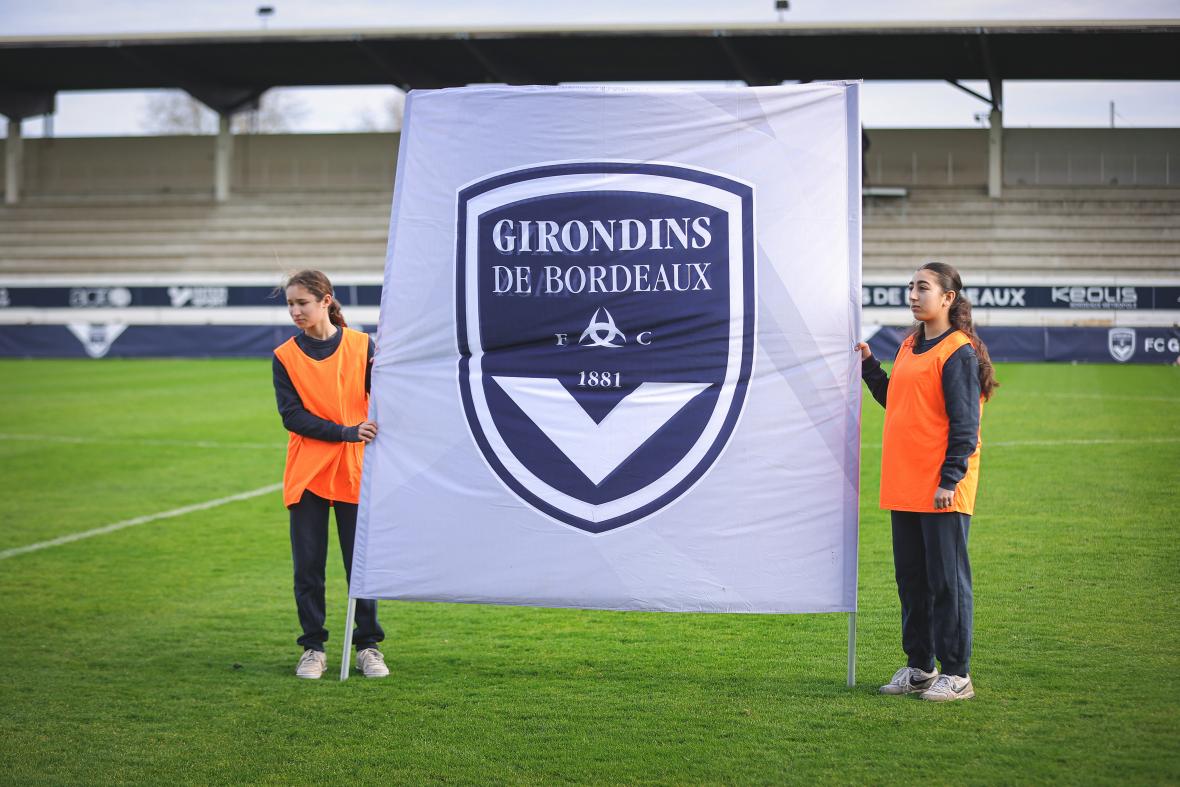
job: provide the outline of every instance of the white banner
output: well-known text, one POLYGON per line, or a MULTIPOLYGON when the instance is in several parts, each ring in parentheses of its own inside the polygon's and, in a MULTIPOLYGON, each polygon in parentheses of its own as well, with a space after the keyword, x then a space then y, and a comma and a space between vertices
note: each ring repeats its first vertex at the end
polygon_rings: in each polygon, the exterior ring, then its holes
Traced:
POLYGON ((860 383, 858 354, 860 297, 860 137, 856 84, 813 84, 789 87, 692 90, 610 88, 480 87, 410 93, 401 144, 373 375, 372 414, 380 433, 366 451, 351 593, 352 597, 638 610, 752 612, 853 611, 856 603, 860 383))

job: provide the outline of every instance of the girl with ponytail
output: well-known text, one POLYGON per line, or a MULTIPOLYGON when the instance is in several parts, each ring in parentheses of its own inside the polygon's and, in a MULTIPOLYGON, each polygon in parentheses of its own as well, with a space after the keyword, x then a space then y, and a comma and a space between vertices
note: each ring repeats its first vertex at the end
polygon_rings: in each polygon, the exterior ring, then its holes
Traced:
POLYGON ((968 533, 975 502, 980 456, 979 431, 983 405, 998 386, 987 349, 974 330, 970 303, 963 297, 961 277, 951 265, 930 261, 917 270, 908 285, 908 303, 917 322, 898 350, 890 378, 864 342, 858 345, 862 358, 862 377, 876 400, 885 407, 880 496, 880 505, 891 512, 895 574, 901 606, 902 645, 908 661, 880 691, 892 695, 919 693, 922 699, 934 701, 969 699, 975 695, 969 669, 972 644, 973 602, 971 571, 967 551, 968 533))
MULTIPOLYGON (((960 276, 955 268, 943 262, 927 262, 918 271, 927 271, 936 279, 939 287, 945 292, 952 292, 956 294, 950 304, 948 311, 948 318, 950 326, 966 335, 970 340, 978 359, 978 375, 980 388, 984 401, 989 400, 998 384, 986 345, 978 336, 974 328, 971 303, 962 294, 962 284, 960 276)), ((916 335, 924 330, 926 323, 918 320, 913 327, 912 335, 916 335)))
MULTIPOLYGON (((304 649, 296 669, 297 677, 318 679, 326 669, 325 588, 329 511, 334 509, 346 576, 350 579, 364 445, 376 438, 377 424, 368 420, 369 371, 375 349, 367 334, 348 328, 328 277, 320 271, 305 270, 290 276, 284 287, 289 314, 300 332, 275 350, 271 369, 278 408, 289 437, 282 493, 289 513, 296 607, 303 634, 296 641, 304 649)), ((390 674, 376 645, 385 637, 377 619, 376 601, 357 599, 353 641, 357 650, 357 667, 368 677, 383 677, 390 674)))

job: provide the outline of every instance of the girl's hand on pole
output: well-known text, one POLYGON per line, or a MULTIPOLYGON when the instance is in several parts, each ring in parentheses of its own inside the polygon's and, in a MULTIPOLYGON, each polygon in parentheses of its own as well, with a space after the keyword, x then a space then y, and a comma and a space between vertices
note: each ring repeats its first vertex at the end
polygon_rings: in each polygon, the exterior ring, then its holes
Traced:
POLYGON ((936 491, 934 498, 934 509, 943 509, 950 508, 953 504, 954 494, 954 490, 948 490, 940 487, 936 491))
POLYGON ((856 345, 854 349, 860 352, 862 361, 866 360, 871 357, 872 353, 866 342, 861 342, 856 345))
POLYGON ((367 420, 362 422, 358 426, 358 436, 363 443, 369 443, 377 435, 377 424, 367 420))

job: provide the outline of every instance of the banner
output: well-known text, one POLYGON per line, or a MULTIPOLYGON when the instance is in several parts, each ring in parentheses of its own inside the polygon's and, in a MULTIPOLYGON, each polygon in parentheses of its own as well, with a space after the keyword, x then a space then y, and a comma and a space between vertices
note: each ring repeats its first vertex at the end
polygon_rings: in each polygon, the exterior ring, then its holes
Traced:
MULTIPOLYGON (((295 333, 294 326, 233 324, 229 325, 138 325, 115 322, 76 322, 67 324, 0 325, 0 357, 41 358, 169 358, 270 357, 274 348, 295 333)), ((985 326, 978 328, 995 362, 1079 362, 1133 364, 1173 364, 1180 360, 1180 328, 1156 326, 1088 327, 1019 326, 985 326)), ((865 328, 864 332, 876 356, 891 361, 908 327, 865 328)), ((367 326, 351 321, 350 326, 366 332, 367 326)))
MULTIPOLYGON (((5 309, 34 308, 108 309, 174 309, 178 310, 269 307, 285 308, 285 293, 275 287, 282 279, 276 274, 273 285, 193 284, 157 285, 153 286, 125 285, 53 286, 0 285, 0 319, 5 309)), ((334 280, 335 296, 342 306, 378 306, 380 298, 380 285, 351 285, 334 280)))
POLYGON ((351 589, 353 597, 639 610, 731 612, 814 612, 855 610, 861 371, 853 346, 860 332, 860 135, 855 84, 814 84, 794 87, 711 90, 481 87, 410 93, 401 145, 374 366, 371 413, 380 433, 366 451, 351 589))
MULTIPOLYGON (((0 320, 5 310, 25 308, 209 310, 284 306, 284 295, 273 286, 223 284, 134 286, 120 285, 62 286, 0 285, 0 320)), ((1180 287, 1158 286, 1121 286, 1098 284, 1071 284, 1067 285, 998 285, 965 288, 964 293, 976 311, 994 309, 1056 309, 1098 311, 1137 311, 1180 310, 1180 287)), ((864 307, 907 307, 906 287, 902 285, 865 284, 862 288, 861 302, 864 307)), ((371 284, 349 284, 342 281, 335 281, 337 300, 344 306, 379 306, 381 286, 371 284)))
MULTIPOLYGON (((1154 326, 1114 327, 1060 327, 1050 326, 1028 327, 979 326, 976 331, 987 346, 991 360, 998 362, 1065 362, 1174 364, 1180 362, 1180 328, 1154 326)), ((875 356, 882 361, 892 361, 910 328, 906 327, 867 327, 868 343, 875 356)))
MULTIPOLYGON (((270 357, 274 349, 296 333, 295 326, 259 325, 129 325, 118 321, 98 322, 78 322, 63 324, 23 325, 0 325, 0 357, 37 358, 183 358, 270 357)), ((354 328, 364 330, 363 326, 352 324, 354 328)))
MULTIPOLYGON (((1180 310, 1180 287, 1156 286, 1122 286, 1091 284, 1070 284, 1066 285, 995 285, 980 287, 964 287, 964 294, 974 310, 1003 309, 1058 309, 1094 311, 1180 310)), ((861 303, 865 307, 887 307, 904 308, 908 305, 906 285, 863 285, 861 303)))

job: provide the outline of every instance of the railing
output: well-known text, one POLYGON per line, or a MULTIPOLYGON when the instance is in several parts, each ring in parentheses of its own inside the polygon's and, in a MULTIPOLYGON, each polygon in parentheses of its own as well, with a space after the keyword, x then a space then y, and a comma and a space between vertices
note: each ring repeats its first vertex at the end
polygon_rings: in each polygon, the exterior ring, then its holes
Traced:
MULTIPOLYGON (((1071 186, 1104 187, 1113 186, 1180 187, 1180 129, 1006 129, 1003 138, 1004 185, 1012 186, 1066 187, 1071 186)), ((892 130, 869 131, 870 146, 865 155, 864 173, 867 186, 983 187, 987 185, 988 161, 988 133, 986 129, 892 130)))
POLYGON ((1157 153, 1061 153, 1036 151, 1031 154, 1010 154, 1005 157, 1005 184, 1010 185, 1074 186, 1168 186, 1179 185, 1177 178, 1180 173, 1175 171, 1176 158, 1171 152, 1157 153))
MULTIPOLYGON (((25 140, 24 193, 30 197, 125 194, 194 194, 212 192, 214 180, 214 138, 205 135, 137 138, 77 138, 25 140)), ((287 190, 355 190, 392 189, 397 154, 397 134, 314 135, 246 135, 235 138, 231 190, 239 192, 287 190)))
MULTIPOLYGON (((213 185, 213 137, 165 137, 26 140, 24 193, 31 196, 129 194, 193 194, 211 192, 213 185)), ((1006 129, 1004 133, 1004 184, 1009 186, 1180 187, 1180 129, 1006 129)), ((246 135, 235 138, 232 189, 239 192, 278 190, 367 190, 392 188, 397 146, 396 134, 246 135)), ((988 131, 984 129, 885 129, 867 131, 870 146, 864 157, 865 185, 884 187, 985 187, 988 173, 988 131)))

